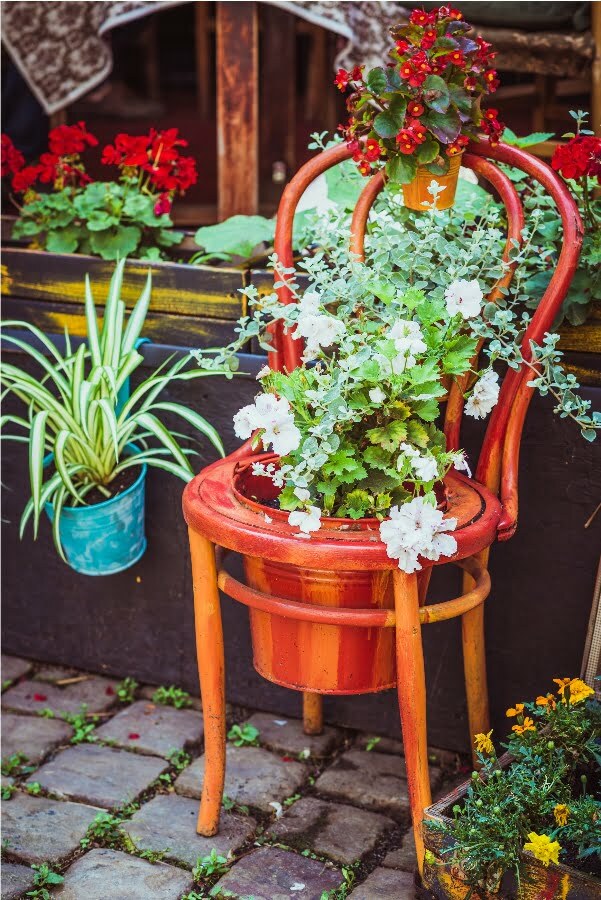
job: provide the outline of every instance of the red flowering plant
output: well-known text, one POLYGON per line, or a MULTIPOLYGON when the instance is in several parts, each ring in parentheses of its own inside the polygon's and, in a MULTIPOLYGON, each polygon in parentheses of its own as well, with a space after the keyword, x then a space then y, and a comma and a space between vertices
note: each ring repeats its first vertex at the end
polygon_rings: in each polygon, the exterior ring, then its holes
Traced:
POLYGON ((477 140, 481 132, 487 135, 491 145, 497 144, 504 127, 499 121, 497 109, 481 110, 482 98, 495 91, 499 83, 492 61, 495 55, 489 43, 473 33, 461 12, 448 6, 442 6, 432 11, 414 10, 407 24, 390 28, 396 42, 387 65, 374 68, 365 75, 361 65, 349 72, 340 68, 334 82, 341 91, 351 89, 346 106, 351 115, 348 123, 340 127, 361 173, 367 176, 384 164, 390 181, 408 185, 414 178, 420 165, 436 176, 448 172, 451 157, 461 153, 470 140, 477 140))
POLYGON ((19 213, 13 232, 15 238, 30 237, 36 246, 58 253, 93 253, 109 260, 131 256, 146 259, 165 259, 169 247, 179 243, 183 235, 173 230, 170 214, 174 196, 183 194, 197 179, 195 160, 180 153, 188 143, 179 137, 176 128, 160 132, 152 129, 145 135, 118 134, 113 143, 103 148, 101 162, 116 171, 116 180, 94 181, 86 171, 83 154, 99 144, 97 138, 88 131, 84 122, 71 125, 62 125, 50 130, 48 152, 42 154, 37 163, 28 165, 7 135, 2 135, 2 176, 8 179, 19 213))

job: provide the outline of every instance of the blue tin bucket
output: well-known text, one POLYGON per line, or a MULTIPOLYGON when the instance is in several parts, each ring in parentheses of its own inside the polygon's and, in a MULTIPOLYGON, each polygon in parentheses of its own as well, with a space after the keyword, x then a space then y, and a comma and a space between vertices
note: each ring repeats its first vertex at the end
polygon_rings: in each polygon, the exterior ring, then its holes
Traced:
MULTIPOLYGON (((147 544, 145 533, 145 480, 147 465, 143 464, 137 479, 129 488, 109 500, 88 506, 62 507, 60 526, 60 539, 69 565, 79 573, 92 576, 110 575, 124 570, 135 564, 144 554, 147 544)), ((51 503, 45 503, 45 510, 52 523, 54 516, 54 509, 51 503)))

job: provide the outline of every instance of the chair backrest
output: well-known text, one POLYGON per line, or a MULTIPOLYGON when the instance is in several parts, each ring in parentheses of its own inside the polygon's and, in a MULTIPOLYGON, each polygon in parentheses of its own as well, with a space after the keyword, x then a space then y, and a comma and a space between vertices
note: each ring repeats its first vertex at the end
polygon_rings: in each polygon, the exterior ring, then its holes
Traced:
MULTIPOLYGON (((554 273, 523 338, 522 355, 525 360, 531 360, 531 341, 539 344, 551 326, 564 299, 577 266, 582 242, 582 224, 575 201, 564 183, 547 164, 523 150, 502 144, 493 149, 486 143, 470 143, 462 164, 471 168, 497 191, 506 208, 508 224, 507 237, 503 258, 507 261, 513 241, 520 241, 525 218, 521 202, 511 181, 490 159, 511 165, 525 172, 545 188, 555 203, 563 224, 563 245, 554 273)), ((504 510, 499 529, 499 539, 506 539, 514 533, 517 517, 517 474, 521 436, 526 413, 533 391, 528 385, 533 371, 525 364, 518 370, 508 369, 502 384, 498 402, 491 415, 478 460, 475 477, 502 498, 504 510)), ((350 158, 351 152, 343 143, 323 152, 304 165, 285 188, 278 210, 274 247, 282 267, 293 267, 292 237, 294 214, 299 200, 310 183, 328 169, 350 158)), ((360 259, 364 259, 364 239, 369 213, 386 180, 380 171, 368 181, 357 202, 352 221, 350 251, 360 259)), ((273 351, 269 355, 270 368, 291 371, 301 364, 302 342, 284 333, 281 323, 270 325, 273 351)), ((446 408, 444 428, 449 449, 458 449, 466 383, 460 379, 452 385, 446 408)), ((514 270, 510 266, 488 297, 494 302, 500 295, 499 291, 510 283, 514 270)), ((280 300, 285 303, 295 302, 291 291, 284 285, 277 289, 280 300)))

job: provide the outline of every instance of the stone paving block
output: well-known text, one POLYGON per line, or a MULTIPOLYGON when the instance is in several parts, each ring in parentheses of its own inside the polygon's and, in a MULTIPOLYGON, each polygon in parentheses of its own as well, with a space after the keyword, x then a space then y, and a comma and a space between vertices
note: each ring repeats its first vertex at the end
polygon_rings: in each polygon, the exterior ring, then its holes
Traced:
POLYGON ((405 773, 405 761, 400 757, 352 749, 338 758, 333 765, 318 778, 315 785, 317 791, 323 795, 362 806, 377 811, 387 813, 398 819, 405 819, 409 812, 409 803, 405 773))
MULTIPOLYGON (((456 766, 460 755, 454 751, 445 750, 433 747, 428 747, 428 753, 429 761, 432 766, 436 766, 451 770, 456 766)), ((377 742, 372 747, 372 752, 404 755, 404 748, 401 740, 390 738, 382 735, 377 742)), ((375 736, 368 734, 361 734, 357 736, 356 745, 362 749, 366 747, 369 742, 372 742, 375 736)))
POLYGON ((215 890, 215 895, 256 900, 320 900, 322 893, 339 887, 343 880, 340 873, 323 862, 300 856, 294 853, 276 848, 264 847, 245 856, 231 868, 229 872, 218 881, 215 890), (221 888, 221 894, 217 892, 217 888, 221 888))
POLYGON ((196 833, 196 824, 198 813, 198 801, 174 794, 158 795, 139 809, 130 820, 124 824, 123 829, 141 850, 168 851, 165 858, 193 868, 199 857, 208 856, 213 848, 221 855, 227 856, 230 851, 234 852, 250 838, 256 828, 256 821, 251 818, 222 811, 218 835, 211 837, 204 837, 196 833))
POLYGON ((101 740, 114 742, 116 746, 122 747, 142 753, 167 757, 171 751, 186 748, 200 744, 203 734, 203 722, 201 713, 191 709, 179 710, 172 707, 157 705, 144 700, 139 700, 115 715, 111 720, 97 730, 97 735, 101 740))
POLYGON ((384 868, 376 868, 363 883, 353 890, 349 895, 352 900, 412 900, 416 897, 414 878, 412 874, 384 868))
POLYGON ((28 661, 19 657, 2 654, 0 662, 2 685, 6 681, 14 682, 19 678, 27 674, 32 669, 32 664, 28 661))
MULTIPOLYGON (((144 685, 138 692, 140 697, 148 700, 152 700, 153 696, 156 691, 158 686, 148 685, 144 685)), ((202 709, 202 704, 199 697, 190 696, 191 705, 186 708, 195 709, 201 711, 202 709)))
POLYGON ((35 678, 38 681, 43 681, 53 683, 66 679, 80 678, 82 681, 90 676, 75 669, 56 665, 47 665, 36 671, 35 678))
POLYGON ((33 887, 34 883, 34 872, 30 867, 15 863, 2 862, 2 878, 0 895, 2 900, 16 900, 33 887))
POLYGON ((62 751, 52 760, 45 764, 30 776, 30 780, 39 782, 43 789, 60 797, 82 801, 105 808, 112 808, 133 800, 164 772, 167 766, 163 759, 131 753, 126 751, 92 744, 81 744, 62 751))
POLYGON ((144 900, 177 900, 194 887, 191 874, 173 866, 162 863, 151 863, 122 852, 106 849, 94 849, 80 858, 67 870, 63 884, 53 891, 52 897, 64 900, 144 900))
POLYGON ((251 725, 257 728, 260 734, 259 741, 270 749, 296 757, 304 750, 309 749, 311 757, 323 757, 329 754, 341 739, 343 734, 340 730, 326 726, 322 735, 304 735, 301 719, 287 719, 268 713, 256 712, 246 721, 251 725))
POLYGON ((60 745, 68 742, 73 732, 71 726, 61 720, 2 713, 1 718, 1 751, 3 759, 22 751, 30 762, 37 764, 50 752, 60 745))
MULTIPOLYGON (((297 792, 306 775, 306 768, 298 762, 285 762, 277 756, 264 749, 255 747, 237 747, 228 743, 226 753, 225 795, 237 804, 246 805, 271 813, 274 809, 269 805, 273 801, 280 802, 297 792)), ((200 798, 204 772, 205 759, 204 754, 184 770, 175 783, 175 790, 184 796, 200 798)))
POLYGON ((88 712, 100 712, 109 708, 115 701, 115 687, 118 682, 92 675, 88 680, 60 687, 52 683, 35 680, 23 681, 7 690, 2 696, 2 708, 25 713, 38 713, 47 707, 57 714, 66 713, 78 713, 83 705, 87 705, 88 712))
POLYGON ((400 848, 390 851, 382 862, 383 867, 400 869, 410 872, 414 872, 417 866, 416 852, 413 831, 411 829, 404 835, 402 843, 400 848))
POLYGON ((296 846, 301 850, 308 848, 320 855, 324 855, 344 864, 350 864, 374 849, 377 843, 386 832, 395 827, 395 821, 380 814, 358 809, 345 805, 332 803, 313 797, 307 797, 297 801, 286 811, 285 815, 274 823, 269 829, 269 833, 283 843, 296 846))
POLYGON ((2 805, 2 838, 8 842, 9 852, 19 860, 30 864, 48 862, 59 864, 80 846, 80 841, 84 836, 88 827, 101 810, 99 808, 77 803, 56 801, 43 797, 36 797, 17 791, 8 803, 2 805))

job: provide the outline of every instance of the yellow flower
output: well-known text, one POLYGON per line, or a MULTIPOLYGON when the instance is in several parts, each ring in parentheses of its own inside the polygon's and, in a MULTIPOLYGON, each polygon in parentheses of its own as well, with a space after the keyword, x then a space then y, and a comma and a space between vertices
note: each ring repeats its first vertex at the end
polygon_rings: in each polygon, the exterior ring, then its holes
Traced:
POLYGON ((525 717, 522 724, 517 724, 512 726, 512 730, 517 734, 522 734, 527 731, 536 731, 536 727, 533 721, 530 717, 525 717))
POLYGON ((523 849, 530 852, 541 862, 546 866, 551 862, 558 864, 559 862, 558 855, 561 848, 560 844, 556 841, 551 841, 550 837, 544 834, 539 835, 534 832, 528 834, 529 841, 525 843, 523 849))
POLYGON ((524 703, 516 703, 515 708, 509 708, 506 712, 506 717, 514 717, 519 715, 523 712, 524 708, 524 703))
POLYGON ((554 815, 557 825, 562 826, 566 824, 570 813, 569 807, 565 804, 558 804, 553 808, 554 815))
POLYGON ((477 751, 481 753, 492 754, 494 753, 494 746, 491 739, 492 729, 487 733, 479 733, 474 736, 474 741, 477 751))
POLYGON ((558 686, 557 693, 561 696, 564 703, 568 702, 573 705, 583 701, 588 697, 594 694, 594 690, 579 678, 564 678, 562 679, 553 679, 558 686))
POLYGON ((549 693, 545 696, 538 696, 535 701, 537 706, 546 706, 550 709, 554 709, 556 706, 556 702, 553 694, 549 693))

